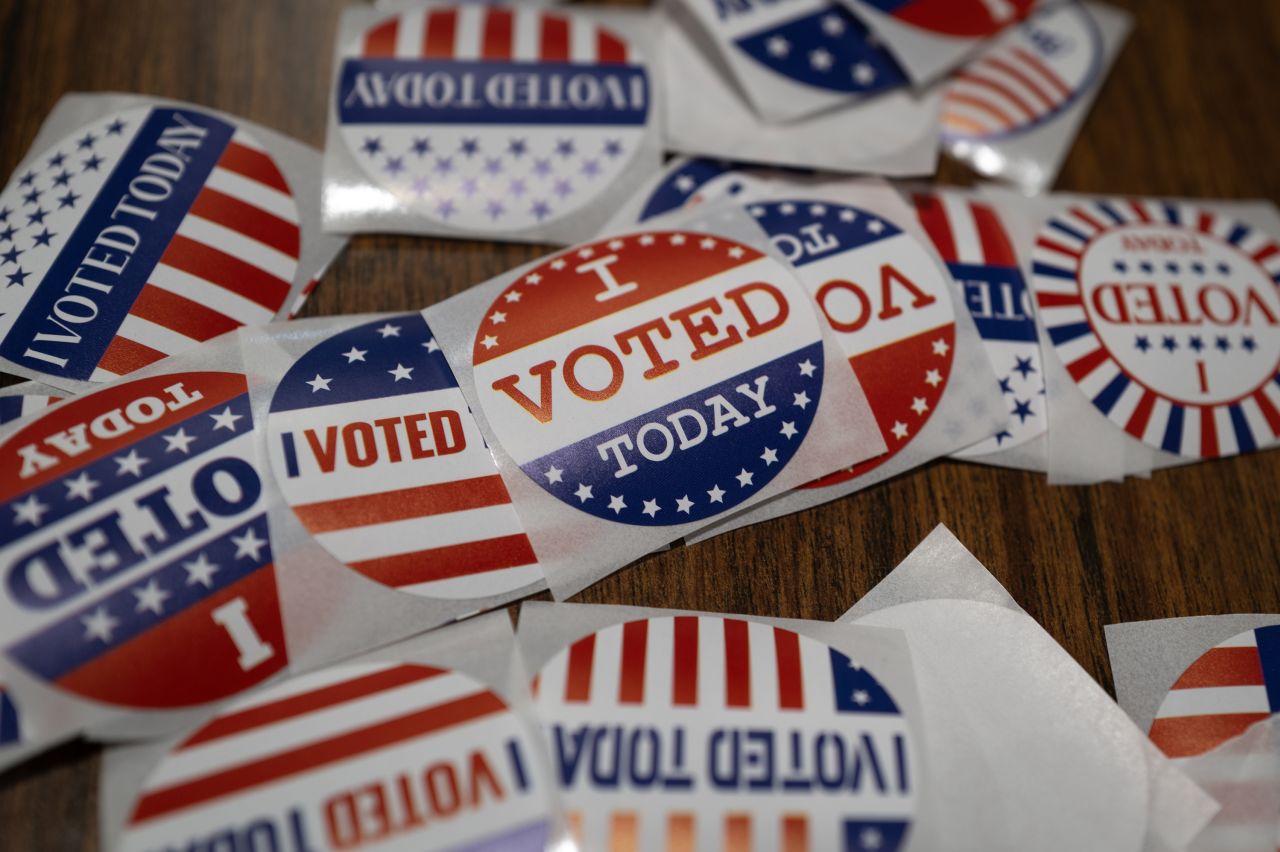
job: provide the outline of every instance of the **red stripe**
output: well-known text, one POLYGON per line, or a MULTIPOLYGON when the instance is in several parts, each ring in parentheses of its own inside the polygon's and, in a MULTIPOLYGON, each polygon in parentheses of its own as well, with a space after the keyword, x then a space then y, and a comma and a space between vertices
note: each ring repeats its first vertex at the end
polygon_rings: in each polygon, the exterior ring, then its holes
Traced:
POLYGON ((487 60, 509 60, 512 55, 512 45, 513 11, 508 9, 490 7, 485 13, 481 50, 481 58, 487 60))
POLYGON ((1214 458, 1220 456, 1220 448, 1218 439, 1216 422, 1213 413, 1213 407, 1200 407, 1201 433, 1201 457, 1214 458))
POLYGON ((570 648, 566 677, 564 701, 571 703, 587 703, 590 698, 595 642, 595 637, 593 633, 575 642, 570 648))
POLYGON ((751 707, 750 692, 751 687, 749 649, 748 622, 736 619, 725 619, 724 624, 725 656, 725 699, 727 707, 751 707))
POLYGON ((1080 256, 1080 252, 1060 243, 1042 236, 1037 238, 1036 245, 1048 249, 1068 255, 1078 260, 1080 256))
POLYGON ((1040 307, 1045 308, 1050 308, 1074 306, 1079 306, 1082 304, 1080 295, 1077 293, 1062 293, 1042 292, 1037 294, 1037 302, 1040 307))
POLYGON ((1197 220, 1197 227, 1200 232, 1207 234, 1212 234, 1214 221, 1214 217, 1212 213, 1207 211, 1201 211, 1197 220))
POLYGON ((423 52, 424 58, 452 58, 454 53, 457 13, 456 9, 437 9, 428 11, 426 18, 423 52))
POLYGON ((540 46, 539 55, 541 60, 553 62, 567 62, 569 58, 569 34, 568 21, 562 17, 551 15, 543 15, 541 21, 540 46))
POLYGON ((1156 397, 1151 391, 1145 389, 1134 411, 1125 425, 1125 431, 1136 438, 1141 440, 1149 422, 1153 410, 1156 397))
POLYGON ((1017 258, 998 216, 989 205, 971 200, 969 208, 976 225, 982 247, 983 255, 987 264, 1008 267, 1018 266, 1017 258))
POLYGON ((1081 220, 1092 226, 1095 231, 1103 231, 1107 229, 1107 225, 1093 216, 1086 210, 1078 206, 1069 209, 1069 212, 1081 220))
POLYGON ((363 49, 363 57, 394 57, 399 23, 399 17, 393 17, 366 33, 363 49))
POLYGON ((207 186, 200 192, 191 208, 192 213, 243 235, 296 259, 300 251, 300 230, 297 224, 280 218, 256 206, 207 186))
POLYGON ((482 691, 391 720, 350 731, 344 734, 149 793, 140 800, 131 817, 132 825, 182 809, 257 787, 430 733, 444 730, 480 717, 507 710, 502 700, 492 692, 482 691))
POLYGON ((602 64, 625 64, 627 60, 627 49, 625 43, 606 30, 601 29, 597 31, 597 61, 602 64))
POLYGON ((1253 399, 1256 401, 1274 436, 1280 436, 1280 414, 1265 394, 1264 389, 1262 387, 1253 394, 1253 399))
POLYGON ((208 340, 239 327, 242 323, 184 297, 150 284, 145 284, 130 310, 130 314, 171 329, 180 334, 198 341, 208 340))
POLYGON ((1104 348, 1098 348, 1076 360, 1067 367, 1072 377, 1078 382, 1088 375, 1110 357, 1104 348))
POLYGON ((693 706, 697 704, 698 668, 698 619, 694 616, 678 616, 674 618, 673 679, 673 706, 693 706))
POLYGON ((167 357, 164 353, 127 338, 117 335, 107 347, 99 363, 99 368, 117 375, 125 375, 167 357))
POLYGON ((619 704, 642 704, 644 699, 645 676, 648 622, 641 620, 626 623, 623 628, 619 690, 619 704))
POLYGON ((297 716, 321 710, 411 683, 422 681, 444 674, 444 670, 418 665, 400 665, 392 668, 289 696, 276 701, 219 717, 203 727, 181 745, 180 750, 276 724, 297 716))
POLYGON ((443 514, 510 503, 510 497, 500 476, 494 474, 451 482, 393 490, 381 493, 294 506, 294 511, 310 532, 319 533, 443 514))
POLYGON ((783 837, 783 844, 781 852, 809 852, 810 848, 809 841, 808 820, 806 815, 800 814, 784 814, 783 819, 782 833, 783 837))
POLYGON ((1269 713, 1242 713, 1198 716, 1172 717, 1155 720, 1149 734, 1150 739, 1168 756, 1174 758, 1192 756, 1209 750, 1221 743, 1242 733, 1255 722, 1269 718, 1269 713))
POLYGON ((774 631, 779 699, 779 708, 785 710, 804 710, 804 701, 803 672, 801 662, 798 635, 791 631, 775 627, 774 631))
POLYGON ((1253 261, 1261 264, 1269 258, 1278 253, 1280 250, 1275 243, 1268 243, 1252 256, 1253 261))
POLYGON ((954 263, 959 260, 954 238, 941 197, 922 193, 913 195, 918 218, 945 262, 954 263))
POLYGON ((1063 99, 1071 96, 1072 91, 1053 70, 1033 54, 1019 47, 1012 47, 1014 54, 1022 61, 1036 70, 1049 85, 1056 90, 1063 99))
POLYGON ((228 145, 218 162, 218 166, 270 187, 292 197, 291 191, 286 180, 270 156, 263 152, 232 141, 228 145))
MULTIPOLYGON (((969 71, 962 71, 955 74, 956 78, 994 91, 1013 103, 1030 119, 1034 120, 1037 114, 1033 107, 1024 100, 1013 90, 996 80, 979 75, 969 71)), ((948 97, 952 96, 953 92, 948 92, 948 97)))
POLYGON ((989 57, 984 61, 1016 80, 1032 92, 1045 108, 1051 110, 1055 108, 1055 102, 1037 83, 1015 66, 997 57, 989 57))
POLYGON ((724 822, 724 852, 751 852, 751 815, 744 813, 730 813, 725 815, 724 822))
POLYGON ((1172 689, 1187 689, 1238 686, 1260 686, 1265 684, 1259 653, 1257 647, 1224 647, 1209 650, 1187 668, 1174 684, 1172 689))
POLYGON ((950 100, 968 105, 988 114, 1000 123, 1003 128, 1014 127, 1018 123, 997 106, 985 100, 964 93, 952 92, 949 96, 950 100))
POLYGON ((423 550, 351 563, 352 568, 384 584, 397 587, 478 574, 536 563, 537 559, 525 534, 514 534, 460 544, 423 550))
POLYGON ((1137 201, 1132 200, 1128 202, 1130 208, 1141 222, 1146 223, 1150 223, 1151 221, 1150 217, 1145 208, 1137 201))
POLYGON ((173 237, 160 262, 225 288, 273 312, 280 308, 288 294, 290 283, 238 258, 206 244, 201 243, 179 234, 173 237))

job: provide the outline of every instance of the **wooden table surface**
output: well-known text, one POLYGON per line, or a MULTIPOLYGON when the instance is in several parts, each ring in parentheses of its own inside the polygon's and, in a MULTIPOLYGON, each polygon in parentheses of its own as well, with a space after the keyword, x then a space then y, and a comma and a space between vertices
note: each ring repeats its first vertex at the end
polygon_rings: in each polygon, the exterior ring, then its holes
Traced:
MULTIPOLYGON (((830 620, 840 614, 890 570, 938 523, 945 523, 1092 675, 1111 687, 1102 626, 1119 621, 1234 612, 1280 612, 1280 453, 1271 452, 1186 467, 1141 480, 1090 487, 1049 487, 1042 476, 944 461, 825 506, 644 559, 582 593, 575 600, 830 620)), ((13 171, 52 105, 64 92, 97 90, 151 93, 216 107, 322 147, 333 41, 342 0, 9 0, 0 3, 1 177, 13 171)), ((1280 199, 1280 95, 1280 1, 1205 3, 1198 0, 1125 0, 1137 23, 1066 162, 1057 188, 1087 192, 1280 199)), ((305 316, 421 308, 543 253, 542 247, 390 236, 359 236, 332 268, 306 307, 305 316)), ((0 850, 86 850, 98 848, 96 828, 98 749, 72 743, 0 776, 0 850)), ((944 162, 941 181, 968 183, 964 169, 944 162)))

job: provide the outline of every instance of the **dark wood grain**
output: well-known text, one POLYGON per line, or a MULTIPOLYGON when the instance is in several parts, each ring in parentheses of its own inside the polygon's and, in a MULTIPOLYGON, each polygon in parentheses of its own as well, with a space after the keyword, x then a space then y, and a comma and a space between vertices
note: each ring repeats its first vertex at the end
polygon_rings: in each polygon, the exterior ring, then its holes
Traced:
MULTIPOLYGON (((1280 453, 1273 452, 1158 473, 1151 480, 1083 488, 1050 488, 1041 476, 942 462, 841 501, 646 559, 579 595, 581 601, 832 619, 870 588, 938 523, 946 523, 1090 673, 1111 686, 1102 629, 1109 622, 1197 614, 1280 610, 1280 453)), ((341 4, 335 0, 132 0, 11 0, 0 5, 1 176, 15 167, 47 112, 63 92, 97 90, 148 92, 208 104, 322 146, 332 41, 341 4)), ((1128 0, 1137 25, 1067 162, 1058 186, 1069 190, 1218 197, 1280 197, 1280 97, 1280 3, 1270 0, 1216 4, 1185 0, 1128 0)), ((538 247, 398 237, 357 237, 309 302, 308 316, 422 307, 540 254, 538 247)), ((76 743, 0 776, 0 850, 96 850, 97 750, 76 743)), ((963 169, 946 163, 942 180, 967 183, 963 169)))

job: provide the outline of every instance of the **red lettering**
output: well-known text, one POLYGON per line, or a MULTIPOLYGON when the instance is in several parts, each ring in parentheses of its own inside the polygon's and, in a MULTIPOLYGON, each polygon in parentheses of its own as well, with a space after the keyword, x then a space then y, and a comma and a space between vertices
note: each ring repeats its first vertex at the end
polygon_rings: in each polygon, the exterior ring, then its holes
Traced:
POLYGON ((659 318, 620 332, 614 336, 622 355, 629 355, 633 351, 629 341, 636 338, 650 361, 651 366, 643 374, 646 379, 652 379, 674 370, 680 365, 675 360, 664 360, 658 351, 652 335, 655 331, 663 339, 670 339, 670 329, 665 321, 659 318))
POLYGON ((345 425, 342 431, 343 443, 348 464, 354 467, 366 467, 374 463, 378 456, 372 427, 368 423, 360 422, 345 425))
POLYGON ((870 319, 871 309, 870 300, 859 286, 852 282, 838 279, 825 283, 818 291, 816 297, 820 308, 834 330, 845 333, 856 332, 865 326, 870 319), (856 316, 850 320, 837 319, 828 308, 828 298, 837 291, 851 293, 858 301, 858 311, 856 316))
POLYGON ((357 847, 362 840, 353 794, 346 793, 327 800, 324 810, 329 844, 332 848, 340 850, 357 847))
POLYGON ((401 458, 398 437, 396 433, 396 426, 402 418, 383 418, 375 421, 374 425, 380 428, 383 432, 384 439, 387 447, 390 462, 399 462, 401 458))
POLYGON ((1145 293, 1146 297, 1144 301, 1139 295, 1132 296, 1132 304, 1133 314, 1132 319, 1135 324, 1161 324, 1166 321, 1157 297, 1155 284, 1126 284, 1126 290, 1132 293, 1145 293), (1143 308, 1150 309, 1149 318, 1145 319, 1139 316, 1138 312, 1143 308))
POLYGON ((490 794, 495 802, 500 801, 506 796, 498 779, 489 764, 483 752, 476 750, 470 756, 469 766, 471 783, 469 794, 469 806, 473 808, 480 807, 483 803, 484 789, 487 785, 490 794))
POLYGON ((457 812, 462 804, 456 773, 452 764, 441 762, 430 767, 425 771, 424 781, 433 814, 437 817, 448 817, 457 812))
POLYGON ((530 375, 538 378, 540 382, 540 401, 536 404, 516 386, 520 378, 514 375, 501 378, 492 383, 492 389, 506 394, 541 423, 548 423, 552 418, 552 398, 551 373, 556 365, 556 361, 546 361, 531 367, 529 371, 530 375))
POLYGON ((461 419, 457 412, 450 410, 444 410, 430 413, 429 418, 436 449, 439 455, 447 455, 462 451, 466 445, 461 419))
POLYGON ((1265 316, 1267 324, 1275 326, 1278 321, 1276 316, 1267 306, 1258 292, 1253 288, 1249 288, 1246 293, 1244 311, 1244 322, 1247 327, 1253 325, 1252 313, 1255 308, 1265 316))
POLYGON ((691 356, 692 360, 699 360, 742 342, 742 337, 737 328, 731 325, 724 328, 724 336, 717 340, 708 340, 720 330, 712 316, 721 313, 721 306, 716 299, 710 298, 673 312, 668 316, 680 323, 693 346, 691 356), (692 315, 704 311, 708 313, 695 321, 692 315))
POLYGON ((418 413, 404 417, 408 439, 410 439, 409 448, 410 455, 415 459, 431 457, 435 455, 435 451, 428 445, 427 440, 430 436, 428 432, 422 428, 421 423, 427 419, 425 414, 418 413))
POLYGON ((878 315, 879 319, 883 320, 895 317, 903 313, 903 309, 894 305, 892 284, 896 282, 901 284, 912 296, 911 308, 917 309, 930 305, 936 301, 936 297, 924 292, 908 278, 890 264, 884 264, 881 268, 881 289, 882 309, 878 315))
POLYGON ((331 425, 325 429, 325 440, 323 444, 320 443, 314 430, 307 429, 304 434, 321 471, 328 474, 334 470, 336 458, 337 440, 337 428, 331 425))
POLYGON ((755 282, 736 288, 725 293, 726 298, 734 302, 743 315, 747 323, 747 337, 752 338, 768 332, 782 325, 789 316, 789 306, 784 296, 775 286, 762 282, 755 282), (763 293, 773 300, 776 309, 774 317, 762 323, 746 301, 747 294, 756 292, 763 293))
POLYGON ((574 349, 566 358, 563 368, 563 374, 566 385, 570 391, 580 398, 595 402, 607 400, 616 394, 622 383, 624 374, 622 363, 616 354, 604 347, 592 344, 587 344, 574 349), (603 388, 596 390, 589 389, 579 381, 576 374, 578 362, 587 355, 594 355, 604 360, 610 370, 610 380, 603 388))
POLYGON ((1130 318, 1127 305, 1124 298, 1121 285, 1113 283, 1100 285, 1094 290, 1090 297, 1093 309, 1100 317, 1108 322, 1118 324, 1128 323, 1130 318), (1109 293, 1112 297, 1111 305, 1113 312, 1109 313, 1103 300, 1109 293))

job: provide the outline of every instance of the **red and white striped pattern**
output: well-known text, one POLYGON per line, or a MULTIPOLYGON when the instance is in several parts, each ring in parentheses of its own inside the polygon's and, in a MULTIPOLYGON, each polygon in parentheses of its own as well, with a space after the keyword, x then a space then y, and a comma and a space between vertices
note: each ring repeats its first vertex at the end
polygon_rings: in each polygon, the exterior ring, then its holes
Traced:
MULTIPOLYGON (((665 844, 659 847, 666 852, 698 852, 699 820, 714 822, 722 843, 716 852, 816 852, 818 847, 811 844, 809 815, 803 813, 785 814, 775 820, 749 811, 727 813, 719 817, 700 816, 695 811, 674 811, 666 817, 664 831, 665 844), (777 833, 768 833, 778 841, 764 845, 755 842, 754 838, 766 834, 761 828, 774 828, 777 833), (776 826, 761 825, 767 822, 776 822, 776 826)), ((637 811, 615 810, 608 815, 607 838, 601 852, 636 852, 641 848, 640 839, 641 814, 637 811)), ((570 831, 583 849, 591 848, 583 845, 583 814, 581 810, 571 809, 566 813, 570 831)))
POLYGON ((628 61, 627 43, 603 28, 560 14, 550 14, 531 9, 472 4, 455 7, 438 7, 406 11, 375 26, 365 33, 358 54, 366 58, 445 59, 479 61, 552 62, 598 64, 622 64, 628 61))
POLYGON ((1018 261, 996 211, 987 203, 954 192, 915 193, 914 200, 918 217, 945 262, 987 266, 1018 267, 1018 261))

